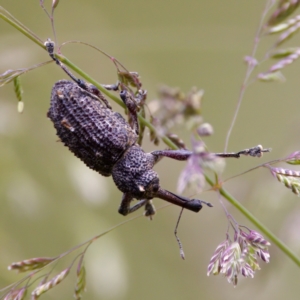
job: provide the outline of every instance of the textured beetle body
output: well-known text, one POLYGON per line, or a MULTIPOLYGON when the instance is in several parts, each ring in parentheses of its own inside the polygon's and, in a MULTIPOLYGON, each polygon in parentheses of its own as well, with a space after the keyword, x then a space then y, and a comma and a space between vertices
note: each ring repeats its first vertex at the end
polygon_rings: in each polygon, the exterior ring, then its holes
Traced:
POLYGON ((123 193, 127 193, 131 194, 134 198, 139 199, 150 199, 154 197, 159 187, 159 183, 158 174, 152 169, 154 165, 158 158, 150 153, 145 153, 141 147, 137 144, 131 147, 125 152, 123 156, 116 164, 113 169, 112 175, 115 182, 117 186, 123 193))
POLYGON ((160 187, 158 175, 152 168, 159 159, 164 156, 179 160, 185 160, 193 153, 189 151, 173 150, 164 150, 147 153, 137 144, 139 129, 137 110, 137 104, 145 99, 146 91, 140 90, 135 94, 126 88, 120 91, 120 96, 127 108, 131 120, 130 124, 118 113, 112 110, 107 100, 95 86, 75 77, 54 55, 54 43, 49 39, 44 43, 50 56, 74 81, 61 80, 56 83, 52 90, 50 107, 47 115, 53 122, 60 140, 79 158, 90 168, 105 176, 112 176, 116 185, 123 194, 119 211, 124 216, 145 205, 145 215, 150 217, 156 212, 150 200, 155 197, 160 198, 186 209, 196 212, 200 211, 203 203, 211 206, 210 204, 198 199, 189 199, 172 193, 160 187), (136 205, 130 206, 133 199, 140 200, 136 205))
POLYGON ((112 175, 115 183, 121 192, 130 194, 137 199, 150 199, 154 197, 153 192, 157 191, 159 184, 158 175, 152 168, 158 158, 150 153, 145 153, 141 147, 136 142, 138 137, 136 133, 120 114, 111 110, 101 103, 97 97, 84 90, 74 83, 66 80, 61 80, 53 85, 50 108, 48 112, 48 116, 53 122, 60 140, 79 158, 90 168, 105 176, 112 175), (150 188, 155 182, 155 188, 150 188))
POLYGON ((112 172, 113 167, 127 149, 136 143, 137 137, 135 132, 120 114, 111 110, 101 103, 97 98, 74 83, 66 80, 61 80, 53 85, 50 108, 48 112, 48 116, 53 122, 60 140, 79 158, 90 168, 105 176, 110 176, 112 172))
POLYGON ((116 186, 124 193, 119 210, 121 214, 126 215, 145 205, 147 216, 151 216, 155 210, 149 202, 152 198, 157 197, 193 211, 198 212, 202 207, 202 200, 184 198, 160 188, 158 174, 152 169, 155 163, 163 156, 168 156, 179 160, 186 159, 191 153, 172 151, 155 151, 151 153, 145 153, 137 143, 138 135, 138 128, 132 128, 119 113, 112 111, 110 107, 101 102, 99 97, 81 87, 77 84, 66 80, 56 82, 52 90, 50 107, 47 115, 54 124, 58 136, 65 146, 86 164, 90 168, 105 176, 112 176, 116 186), (134 198, 141 201, 130 208, 130 203, 134 198))

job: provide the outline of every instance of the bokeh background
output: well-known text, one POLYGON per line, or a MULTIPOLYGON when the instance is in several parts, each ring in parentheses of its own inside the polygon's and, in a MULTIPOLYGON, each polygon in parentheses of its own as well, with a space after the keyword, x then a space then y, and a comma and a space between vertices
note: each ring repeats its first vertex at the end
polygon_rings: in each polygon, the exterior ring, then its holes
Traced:
MULTIPOLYGON (((61 0, 55 12, 55 24, 59 42, 78 40, 91 43, 117 58, 131 71, 138 71, 142 78, 144 88, 148 90, 148 100, 154 99, 159 85, 166 84, 188 91, 193 85, 204 89, 203 114, 205 120, 214 126, 215 135, 206 140, 210 150, 223 151, 226 134, 237 102, 238 92, 245 74, 244 56, 250 54, 254 37, 264 5, 264 1, 215 1, 194 0, 150 1, 106 1, 87 0, 83 1, 61 0)), ((87 168, 58 142, 52 124, 46 117, 52 84, 56 81, 66 77, 53 63, 21 77, 24 93, 25 110, 23 114, 17 113, 17 101, 11 84, 0 89, 0 286, 3 287, 20 279, 21 275, 6 270, 11 262, 33 257, 55 256, 127 219, 117 213, 121 195, 110 178, 104 178, 87 168)), ((217 245, 226 238, 227 220, 214 192, 197 196, 215 204, 213 209, 204 208, 199 214, 184 212, 179 231, 187 259, 181 260, 173 233, 179 210, 174 205, 159 211, 152 222, 142 217, 128 223, 95 242, 88 251, 85 260, 87 272, 87 292, 83 299, 282 299, 300 299, 299 268, 276 247, 271 247, 271 264, 261 263, 262 270, 258 271, 253 279, 241 279, 236 289, 220 276, 206 277, 206 267, 217 245)), ((273 148, 272 152, 261 159, 244 158, 228 161, 224 178, 242 172, 260 163, 279 158, 299 149, 300 144, 299 135, 299 62, 288 67, 285 72, 287 79, 285 83, 256 83, 247 90, 229 145, 229 151, 239 150, 259 144, 273 148)), ((236 197, 271 230, 300 255, 300 200, 269 175, 267 169, 260 169, 226 183, 226 187, 236 197)), ((0 74, 9 69, 25 68, 49 59, 47 53, 0 19, 0 74)), ((114 83, 116 79, 115 68, 109 60, 90 48, 80 45, 67 45, 63 51, 65 55, 97 80, 104 83, 114 83)), ((44 40, 53 36, 50 23, 37 1, 0 0, 0 4, 44 40)), ((178 176, 186 163, 165 159, 154 168, 159 172, 162 186, 175 192, 178 176)), ((74 270, 63 283, 44 295, 44 299, 71 299, 75 282, 74 270)), ((238 211, 228 206, 229 210, 239 223, 255 229, 238 211)), ((53 275, 68 266, 75 255, 63 259, 55 268, 53 275)), ((259 50, 260 57, 272 44, 272 39, 265 38, 259 50)), ((190 134, 178 126, 177 133, 190 145, 190 134)), ((157 148, 149 143, 147 135, 143 146, 148 152, 157 148)), ((300 37, 295 37, 290 44, 297 46, 300 37)), ((156 208, 165 204, 160 200, 155 199, 156 208)), ((261 70, 268 70, 267 62, 261 70)))

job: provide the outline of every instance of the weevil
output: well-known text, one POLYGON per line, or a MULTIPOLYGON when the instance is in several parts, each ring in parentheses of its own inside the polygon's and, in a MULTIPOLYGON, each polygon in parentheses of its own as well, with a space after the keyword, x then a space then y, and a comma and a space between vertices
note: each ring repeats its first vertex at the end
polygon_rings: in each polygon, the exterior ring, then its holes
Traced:
MULTIPOLYGON (((131 125, 117 112, 113 111, 107 100, 95 86, 75 77, 54 55, 54 43, 50 40, 46 40, 45 46, 51 58, 71 77, 74 81, 62 80, 55 83, 52 90, 50 107, 47 115, 53 123, 59 137, 63 144, 89 167, 104 176, 112 176, 115 184, 123 194, 119 210, 119 214, 126 215, 145 205, 145 215, 151 217, 155 212, 150 199, 159 198, 194 212, 199 212, 204 204, 211 206, 211 204, 199 199, 191 199, 177 195, 160 187, 159 175, 153 170, 153 166, 163 157, 168 157, 177 160, 186 160, 194 153, 187 150, 160 150, 146 153, 137 142, 139 131, 137 112, 137 104, 145 96, 145 92, 141 90, 137 96, 124 89, 120 91, 120 97, 127 106, 131 121, 131 125), (136 204, 131 206, 132 199, 139 200, 136 204)), ((230 154, 215 154, 224 157, 238 157, 230 154)), ((256 147, 256 152, 266 152, 262 148, 256 147)))
POLYGON ((210 205, 204 201, 196 199, 188 199, 161 188, 158 175, 153 169, 154 165, 161 157, 165 156, 180 160, 186 160, 190 155, 190 151, 172 150, 164 150, 147 153, 137 144, 139 130, 137 118, 137 103, 145 92, 140 92, 136 100, 128 90, 121 90, 120 96, 128 109, 130 116, 133 121, 131 125, 119 113, 112 110, 107 100, 96 87, 75 77, 54 55, 54 43, 48 39, 45 45, 50 57, 75 81, 61 80, 55 83, 52 89, 50 107, 47 115, 53 123, 59 138, 63 144, 89 167, 104 176, 112 176, 115 184, 123 194, 119 210, 119 214, 126 215, 145 205, 145 215, 150 216, 155 212, 150 200, 154 198, 159 198, 192 211, 199 212, 203 203, 210 205), (131 206, 132 199, 139 200, 136 204, 131 206))

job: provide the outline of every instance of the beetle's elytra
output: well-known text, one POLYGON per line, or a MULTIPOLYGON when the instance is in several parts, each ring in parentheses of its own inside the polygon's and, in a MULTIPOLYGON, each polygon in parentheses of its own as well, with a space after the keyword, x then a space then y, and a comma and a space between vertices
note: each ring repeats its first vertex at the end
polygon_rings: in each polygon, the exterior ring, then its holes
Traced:
MULTIPOLYGON (((68 148, 90 168, 105 176, 112 176, 115 183, 119 190, 123 192, 119 213, 126 215, 145 205, 147 216, 151 216, 155 211, 150 201, 153 198, 157 197, 197 213, 202 207, 202 202, 210 206, 210 204, 200 200, 182 197, 165 190, 160 187, 158 174, 152 168, 159 159, 164 156, 179 160, 185 160, 193 153, 185 150, 164 150, 147 153, 137 144, 138 134, 138 126, 135 99, 129 91, 123 90, 119 94, 127 106, 131 117, 134 121, 132 126, 118 113, 113 111, 104 97, 97 88, 73 76, 69 71, 54 55, 54 43, 48 40, 45 45, 51 57, 75 82, 64 80, 58 81, 52 89, 51 100, 48 116, 53 123, 59 138, 68 148), (136 205, 130 206, 132 199, 140 200, 136 205)), ((140 96, 145 94, 141 91, 140 96)))
POLYGON ((121 115, 104 106, 95 96, 84 90, 74 83, 66 80, 56 82, 52 90, 50 108, 48 112, 48 116, 52 121, 59 137, 62 142, 79 158, 90 168, 105 176, 110 176, 112 172, 112 168, 122 155, 125 150, 134 145, 137 139, 137 135, 121 115))

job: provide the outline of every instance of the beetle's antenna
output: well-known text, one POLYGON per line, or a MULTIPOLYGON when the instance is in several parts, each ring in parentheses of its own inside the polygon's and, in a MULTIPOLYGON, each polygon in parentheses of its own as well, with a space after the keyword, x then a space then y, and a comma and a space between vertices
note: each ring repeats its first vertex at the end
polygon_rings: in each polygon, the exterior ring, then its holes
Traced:
MULTIPOLYGON (((183 206, 179 214, 176 224, 174 232, 175 237, 177 241, 179 248, 180 255, 183 260, 185 259, 185 256, 182 244, 177 234, 177 230, 179 226, 180 221, 184 210, 184 208, 183 206)), ((212 204, 209 203, 201 200, 197 200, 201 203, 208 205, 206 206, 212 207, 212 204)), ((174 195, 176 196, 180 198, 182 198, 181 197, 175 194, 174 195)), ((194 198, 193 200, 195 200, 194 198)))
POLYGON ((177 231, 181 217, 183 213, 184 208, 182 208, 179 214, 176 224, 174 232, 175 236, 176 239, 179 247, 180 255, 183 260, 185 259, 185 255, 184 253, 182 244, 178 236, 177 235, 177 231))

